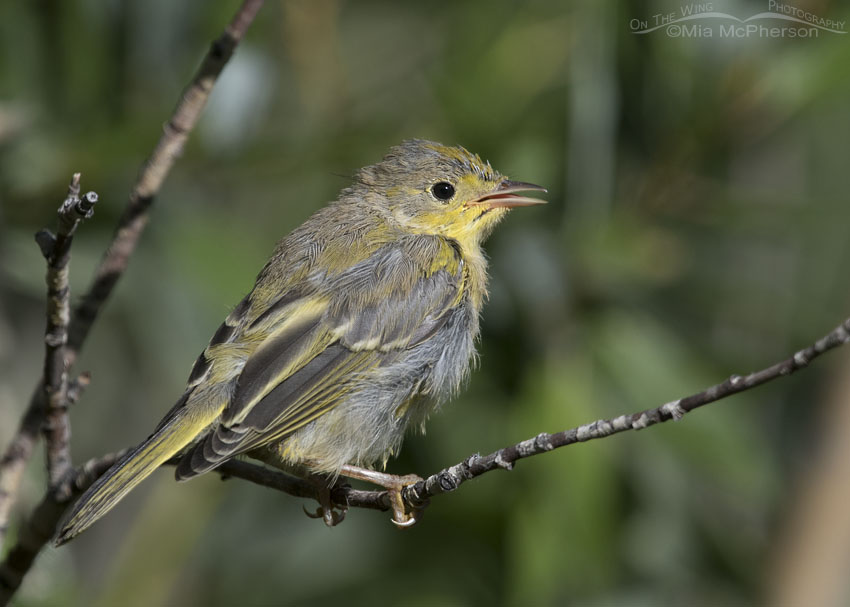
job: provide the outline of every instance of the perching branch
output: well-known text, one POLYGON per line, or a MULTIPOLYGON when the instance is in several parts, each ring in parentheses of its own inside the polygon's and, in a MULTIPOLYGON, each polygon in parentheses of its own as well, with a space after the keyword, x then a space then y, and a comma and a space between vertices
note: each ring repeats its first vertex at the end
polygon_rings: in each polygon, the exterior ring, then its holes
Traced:
MULTIPOLYGON (((605 437, 628 430, 638 430, 673 419, 679 419, 692 410, 792 373, 806 366, 820 355, 850 341, 850 317, 832 332, 789 358, 764 369, 745 376, 732 375, 725 381, 690 396, 641 412, 597 421, 554 434, 542 434, 484 456, 474 455, 405 489, 403 495, 406 506, 411 509, 424 508, 431 497, 453 491, 466 481, 496 469, 511 470, 516 461, 572 444, 605 437)), ((4 605, 19 586, 38 552, 55 533, 58 523, 71 500, 49 492, 28 522, 20 540, 0 567, 0 605, 4 605)), ((260 465, 232 459, 215 470, 224 478, 239 478, 298 497, 319 499, 317 484, 260 465)), ((358 490, 344 484, 332 488, 330 496, 333 503, 340 508, 366 508, 386 511, 391 507, 386 491, 358 490)), ((94 459, 68 476, 61 488, 70 491, 70 498, 76 497, 127 451, 94 459)))
MULTIPOLYGON (((732 375, 726 381, 689 396, 637 413, 599 420, 574 428, 553 434, 543 433, 485 456, 475 454, 456 464, 404 489, 403 496, 407 508, 414 509, 425 507, 430 498, 456 489, 463 483, 495 469, 511 470, 516 461, 569 445, 605 437, 628 430, 638 430, 673 419, 678 420, 694 409, 755 387, 772 380, 789 375, 806 366, 823 353, 850 342, 850 317, 831 332, 810 346, 799 351, 787 359, 745 376, 732 375)), ((317 499, 316 486, 311 483, 265 467, 240 461, 230 461, 216 470, 224 476, 237 477, 296 496, 317 499)), ((342 486, 332 489, 331 499, 338 507, 356 507, 384 510, 391 508, 386 491, 361 491, 342 486)))
POLYGON ((47 406, 44 428, 47 450, 47 461, 49 486, 56 487, 71 467, 70 446, 70 429, 68 415, 68 390, 67 361, 65 355, 70 315, 68 269, 70 250, 74 232, 81 221, 90 217, 98 197, 96 193, 90 192, 80 198, 80 172, 72 176, 67 195, 58 212, 59 218, 56 236, 44 229, 36 234, 36 239, 47 262, 47 323, 45 337, 46 348, 43 381, 44 391, 43 396, 47 406))
MULTIPOLYGON (((484 456, 476 454, 405 489, 402 496, 409 509, 423 508, 432 497, 455 490, 464 482, 496 469, 511 470, 516 461, 569 445, 605 437, 628 430, 638 430, 673 419, 678 420, 694 409, 755 387, 772 380, 789 375, 806 366, 823 353, 850 342, 850 317, 831 332, 810 346, 799 351, 787 359, 745 376, 732 375, 725 381, 694 394, 645 411, 609 419, 602 419, 554 434, 542 433, 534 437, 484 456)), ((215 470, 224 477, 236 477, 298 497, 318 499, 316 484, 260 465, 232 459, 215 470)), ((355 507, 389 511, 390 503, 385 491, 360 491, 343 485, 334 487, 331 493, 331 501, 341 508, 355 507)))
POLYGON ((772 380, 789 375, 806 366, 823 353, 850 342, 850 317, 831 332, 811 345, 797 352, 789 358, 764 369, 745 375, 732 375, 725 381, 694 394, 642 412, 600 420, 554 434, 542 433, 534 437, 484 456, 473 455, 463 461, 405 489, 403 496, 408 507, 421 507, 431 497, 454 490, 464 482, 495 469, 512 470, 514 463, 518 460, 572 444, 605 437, 628 430, 638 430, 673 419, 678 420, 694 409, 755 387, 772 380))
MULTIPOLYGON (((64 355, 66 370, 72 366, 100 311, 126 267, 148 220, 149 208, 197 122, 218 77, 254 19, 264 0, 245 0, 219 38, 214 41, 165 126, 156 147, 146 161, 131 191, 128 203, 120 219, 112 240, 95 272, 93 281, 77 307, 70 321, 64 355)), ((46 407, 44 382, 40 382, 35 390, 17 431, 0 459, 0 548, 3 544, 12 507, 18 493, 24 469, 32 454, 45 418, 46 407)))
MULTIPOLYGON (((261 465, 239 460, 229 460, 214 470, 225 479, 232 477, 245 480, 298 497, 314 499, 318 500, 317 485, 307 480, 284 473, 261 465)), ((386 491, 362 490, 352 488, 346 484, 338 484, 331 489, 331 499, 334 504, 342 508, 354 507, 385 511, 390 509, 390 502, 386 491)))
MULTIPOLYGON (((405 489, 403 495, 406 506, 411 509, 423 508, 432 497, 455 490, 464 482, 496 469, 511 470, 516 461, 569 445, 605 437, 628 430, 638 430, 673 419, 678 420, 694 409, 755 387, 772 380, 789 375, 806 366, 823 353, 850 342, 850 317, 831 332, 810 346, 799 351, 787 359, 745 376, 732 375, 726 381, 689 396, 637 413, 599 420, 574 428, 553 434, 543 433, 485 456, 475 454, 448 468, 444 469, 405 489)), ((216 470, 223 475, 240 478, 299 497, 317 498, 316 486, 306 481, 257 465, 231 460, 216 470)), ((359 491, 344 486, 334 488, 330 495, 333 503, 340 507, 360 507, 387 511, 390 506, 386 491, 359 491)))

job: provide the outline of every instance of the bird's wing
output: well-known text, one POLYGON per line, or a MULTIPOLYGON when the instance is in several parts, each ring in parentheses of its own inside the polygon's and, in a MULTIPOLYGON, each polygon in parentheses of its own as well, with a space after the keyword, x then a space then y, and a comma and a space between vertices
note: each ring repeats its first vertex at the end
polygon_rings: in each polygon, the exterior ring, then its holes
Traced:
POLYGON ((384 364, 405 349, 429 339, 446 321, 448 312, 462 298, 464 269, 461 256, 449 240, 428 236, 412 236, 378 249, 371 257, 335 275, 315 281, 323 287, 302 298, 287 293, 243 329, 241 342, 259 341, 243 365, 231 400, 222 413, 220 423, 185 455, 176 469, 178 478, 183 479, 208 471, 231 457, 279 440, 327 412, 341 401, 351 387, 346 379, 384 364))

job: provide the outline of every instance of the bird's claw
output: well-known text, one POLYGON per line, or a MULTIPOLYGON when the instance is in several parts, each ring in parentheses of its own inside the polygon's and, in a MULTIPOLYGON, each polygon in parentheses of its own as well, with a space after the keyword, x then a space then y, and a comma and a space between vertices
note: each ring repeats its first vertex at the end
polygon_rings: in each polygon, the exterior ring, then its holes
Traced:
POLYGON ((395 477, 396 481, 393 485, 387 487, 387 491, 393 513, 392 520, 393 524, 402 530, 413 526, 421 519, 424 512, 424 507, 413 509, 410 513, 406 510, 403 497, 403 492, 405 488, 423 480, 421 477, 412 474, 403 476, 395 477))
POLYGON ((347 509, 336 510, 332 508, 325 508, 321 506, 311 513, 306 507, 302 507, 307 516, 312 519, 322 519, 328 527, 333 527, 339 524, 344 520, 347 513, 347 509))
POLYGON ((393 512, 392 521, 399 528, 408 528, 416 524, 422 517, 427 501, 407 512, 403 496, 404 489, 423 480, 419 475, 412 474, 400 476, 351 465, 345 465, 340 470, 341 474, 348 477, 372 483, 385 488, 389 501, 389 505, 393 512))
POLYGON ((315 512, 310 512, 305 506, 301 506, 308 518, 317 519, 321 518, 328 527, 333 527, 341 523, 345 518, 348 508, 335 509, 330 497, 330 490, 326 487, 320 487, 317 499, 319 505, 315 512))
POLYGON ((302 508, 306 516, 313 519, 323 518, 323 513, 322 508, 317 508, 315 512, 310 512, 306 507, 302 505, 302 508))
POLYGON ((347 508, 345 509, 340 509, 339 511, 332 509, 326 513, 324 520, 326 525, 330 527, 335 526, 339 524, 344 520, 347 513, 347 508))
POLYGON ((418 522, 418 518, 415 516, 404 515, 407 517, 407 521, 402 521, 396 520, 396 515, 394 512, 394 516, 391 518, 391 522, 398 527, 403 529, 411 527, 418 522))

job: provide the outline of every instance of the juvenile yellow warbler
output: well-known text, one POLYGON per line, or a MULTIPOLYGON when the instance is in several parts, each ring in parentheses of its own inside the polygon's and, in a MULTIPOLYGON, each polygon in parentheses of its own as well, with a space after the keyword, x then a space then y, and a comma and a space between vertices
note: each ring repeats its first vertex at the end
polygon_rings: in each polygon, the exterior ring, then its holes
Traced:
MULTIPOLYGON (((467 374, 479 328, 479 312, 487 290, 487 263, 480 244, 510 208, 544 202, 516 194, 527 190, 545 191, 541 186, 508 180, 466 149, 415 139, 393 148, 380 163, 361 169, 335 202, 320 210, 280 242, 251 291, 226 318, 194 365, 184 394, 148 438, 102 476, 78 501, 66 520, 56 543, 66 542, 94 523, 155 469, 179 453, 176 479, 187 480, 243 453, 332 480, 340 474, 372 481, 390 489, 397 524, 414 522, 404 508, 399 493, 411 477, 398 477, 366 469, 396 453, 408 425, 421 426, 432 411, 458 390, 467 374)), ((334 524, 336 517, 324 502, 326 522, 334 524)))

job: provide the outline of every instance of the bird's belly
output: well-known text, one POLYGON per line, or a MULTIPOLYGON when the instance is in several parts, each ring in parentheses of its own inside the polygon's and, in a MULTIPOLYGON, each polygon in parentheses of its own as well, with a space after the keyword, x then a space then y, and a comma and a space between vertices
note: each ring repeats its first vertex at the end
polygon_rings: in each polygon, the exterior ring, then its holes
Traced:
POLYGON ((477 331, 477 314, 463 306, 456 310, 442 328, 425 342, 390 356, 386 363, 368 372, 348 379, 352 386, 346 398, 322 416, 283 439, 278 446, 279 454, 289 464, 302 465, 317 473, 337 474, 342 466, 347 464, 370 467, 379 462, 383 464, 398 451, 408 426, 422 426, 429 414, 459 389, 467 376, 477 331))

